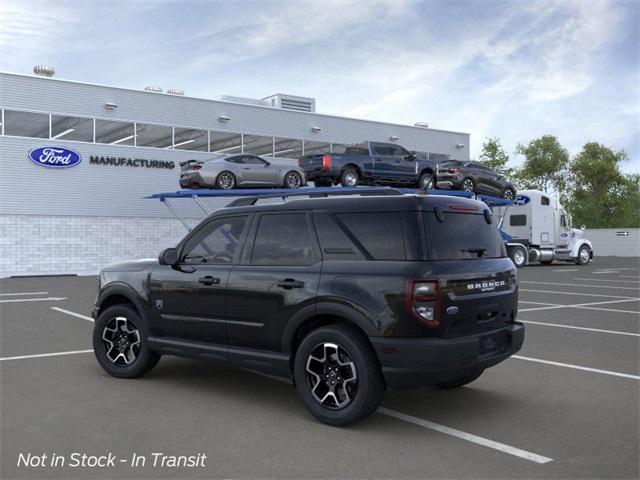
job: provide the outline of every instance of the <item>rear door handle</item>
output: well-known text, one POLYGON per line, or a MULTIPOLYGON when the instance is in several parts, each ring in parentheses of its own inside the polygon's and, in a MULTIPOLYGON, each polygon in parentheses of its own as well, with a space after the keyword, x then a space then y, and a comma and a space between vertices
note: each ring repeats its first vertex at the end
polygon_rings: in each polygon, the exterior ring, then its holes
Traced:
POLYGON ((220 278, 209 276, 204 276, 199 279, 198 282, 205 285, 209 286, 214 285, 219 285, 221 280, 220 279, 220 278))
POLYGON ((302 281, 298 281, 294 279, 289 279, 289 278, 277 282, 276 285, 279 287, 286 289, 299 288, 303 288, 304 286, 304 282, 302 281))

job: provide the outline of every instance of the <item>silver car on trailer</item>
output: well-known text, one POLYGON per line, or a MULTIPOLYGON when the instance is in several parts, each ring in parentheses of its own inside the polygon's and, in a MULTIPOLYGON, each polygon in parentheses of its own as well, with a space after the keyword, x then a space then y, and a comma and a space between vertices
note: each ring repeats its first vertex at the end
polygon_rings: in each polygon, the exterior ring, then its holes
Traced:
POLYGON ((296 160, 283 158, 266 158, 249 154, 234 154, 230 155, 221 155, 204 161, 190 160, 186 162, 181 162, 180 188, 209 188, 232 189, 238 187, 273 187, 298 188, 306 185, 306 181, 304 171, 298 167, 296 160))

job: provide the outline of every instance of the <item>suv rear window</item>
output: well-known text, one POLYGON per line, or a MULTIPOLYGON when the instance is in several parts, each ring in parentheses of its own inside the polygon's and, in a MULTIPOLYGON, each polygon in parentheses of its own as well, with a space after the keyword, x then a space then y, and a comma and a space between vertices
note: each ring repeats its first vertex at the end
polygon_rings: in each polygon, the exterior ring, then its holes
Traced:
POLYGON ((504 244, 495 221, 488 224, 483 214, 450 212, 442 212, 443 222, 439 221, 433 212, 425 212, 423 214, 427 244, 428 257, 432 260, 451 260, 489 258, 499 258, 505 256, 504 244))
POLYGON ((338 214, 337 217, 374 260, 406 260, 402 215, 397 212, 368 212, 366 213, 356 213, 338 214))

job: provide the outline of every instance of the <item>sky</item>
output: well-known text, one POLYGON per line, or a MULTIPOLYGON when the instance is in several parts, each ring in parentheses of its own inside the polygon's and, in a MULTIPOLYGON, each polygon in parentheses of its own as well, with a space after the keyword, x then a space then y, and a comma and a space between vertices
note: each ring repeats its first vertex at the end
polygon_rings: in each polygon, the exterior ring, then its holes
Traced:
POLYGON ((516 165, 523 159, 515 154, 516 144, 547 134, 556 135, 573 156, 587 140, 626 150, 630 160, 621 165, 626 172, 640 172, 640 0, 484 1, 327 0, 320 2, 292 1, 130 1, 0 0, 0 71, 30 74, 35 64, 53 65, 59 78, 139 89, 150 84, 184 90, 188 96, 211 98, 227 95, 261 98, 277 92, 316 98, 318 113, 405 124, 425 121, 433 128, 471 133, 471 157, 477 157, 486 137, 499 137, 516 165))

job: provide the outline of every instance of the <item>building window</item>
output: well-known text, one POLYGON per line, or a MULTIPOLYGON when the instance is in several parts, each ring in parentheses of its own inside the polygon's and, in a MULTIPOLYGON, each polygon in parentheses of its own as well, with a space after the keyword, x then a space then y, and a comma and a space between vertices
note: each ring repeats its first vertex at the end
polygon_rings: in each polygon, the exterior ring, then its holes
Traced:
POLYGON ((136 145, 142 147, 171 148, 173 139, 173 131, 172 127, 147 124, 136 123, 136 145))
POLYGON ((202 130, 183 128, 176 127, 174 130, 174 149, 183 150, 201 151, 206 152, 208 151, 208 133, 206 130, 202 130))
POLYGON ((256 135, 244 135, 244 153, 263 156, 273 156, 273 137, 262 136, 256 135))
POLYGON ((276 137, 274 140, 275 149, 274 150, 274 157, 299 159, 298 158, 302 157, 302 141, 294 139, 280 138, 276 137))
POLYGON ((327 142, 320 142, 308 141, 304 140, 304 155, 311 155, 327 153, 331 152, 331 144, 327 142))
POLYGON ((25 112, 6 110, 4 112, 4 134, 11 136, 19 136, 49 139, 49 115, 40 113, 25 112))
POLYGON ((93 142, 93 119, 58 115, 52 115, 51 120, 51 139, 56 139, 89 142, 93 142))
POLYGON ((98 143, 125 145, 134 145, 134 124, 132 123, 116 121, 95 119, 95 141, 98 143))
POLYGON ((242 152, 242 135, 234 133, 220 132, 210 131, 210 152, 222 154, 233 154, 242 152))

